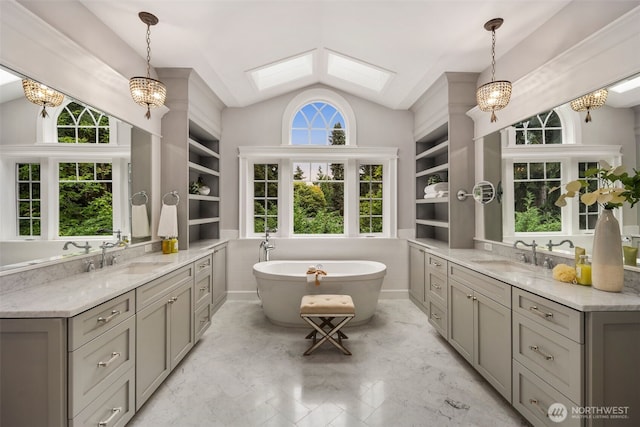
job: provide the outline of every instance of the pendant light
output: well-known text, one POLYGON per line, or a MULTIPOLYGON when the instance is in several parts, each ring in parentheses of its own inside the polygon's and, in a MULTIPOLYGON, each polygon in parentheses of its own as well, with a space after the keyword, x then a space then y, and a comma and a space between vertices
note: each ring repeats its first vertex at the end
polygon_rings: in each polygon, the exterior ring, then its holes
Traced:
POLYGON ((577 112, 588 111, 585 119, 586 124, 591 121, 590 110, 598 108, 604 105, 606 102, 608 91, 607 89, 601 89, 585 95, 570 102, 570 105, 573 110, 577 112))
POLYGON ((63 94, 52 89, 45 85, 30 79, 22 79, 23 90, 26 98, 31 102, 35 104, 43 107, 41 114, 43 118, 49 117, 46 111, 46 107, 56 107, 60 105, 64 98, 63 94))
POLYGON ((491 82, 484 84, 477 89, 476 95, 478 106, 482 112, 491 112, 491 122, 498 121, 494 111, 502 109, 508 105, 512 90, 512 86, 511 82, 504 80, 495 81, 495 43, 496 39, 495 32, 505 21, 501 18, 496 18, 485 23, 484 28, 492 33, 492 75, 491 82))
POLYGON ((148 120, 151 117, 150 108, 163 106, 166 98, 166 86, 160 81, 150 78, 150 26, 155 25, 159 22, 158 18, 152 14, 147 12, 140 12, 138 15, 141 21, 147 25, 146 39, 147 45, 147 70, 146 77, 132 77, 129 84, 131 96, 136 103, 147 108, 147 112, 145 116, 148 120))

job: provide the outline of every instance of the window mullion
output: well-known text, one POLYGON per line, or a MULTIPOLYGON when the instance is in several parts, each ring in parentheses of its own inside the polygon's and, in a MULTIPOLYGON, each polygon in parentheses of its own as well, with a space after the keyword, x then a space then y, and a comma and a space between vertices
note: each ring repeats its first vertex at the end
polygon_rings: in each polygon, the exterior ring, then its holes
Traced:
POLYGON ((345 173, 344 192, 345 204, 344 209, 345 221, 345 231, 344 229, 345 236, 354 237, 358 235, 359 229, 358 223, 359 217, 359 202, 358 179, 358 162, 354 159, 348 159, 345 163, 345 173))

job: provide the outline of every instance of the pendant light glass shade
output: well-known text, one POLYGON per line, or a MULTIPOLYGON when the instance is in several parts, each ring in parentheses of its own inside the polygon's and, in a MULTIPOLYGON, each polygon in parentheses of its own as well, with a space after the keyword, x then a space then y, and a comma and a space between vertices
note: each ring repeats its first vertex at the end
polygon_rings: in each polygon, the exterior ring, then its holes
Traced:
POLYGON ((43 107, 41 114, 43 118, 49 117, 46 111, 46 107, 55 107, 60 106, 64 98, 63 94, 52 89, 45 85, 30 79, 23 79, 22 82, 23 89, 25 96, 30 102, 43 107))
POLYGON ((477 89, 476 96, 478 106, 481 111, 487 112, 491 112, 491 122, 498 121, 494 111, 502 109, 508 105, 512 91, 512 86, 511 82, 504 80, 495 81, 495 30, 499 28, 504 22, 502 18, 496 18, 485 23, 484 28, 492 33, 492 77, 491 82, 484 84, 477 89))
POLYGON ((147 26, 146 40, 147 44, 147 72, 146 77, 132 77, 129 83, 130 93, 135 103, 147 108, 147 112, 145 116, 148 120, 151 117, 150 108, 163 106, 166 99, 166 86, 160 81, 150 78, 150 26, 155 25, 159 22, 157 17, 150 13, 146 12, 140 12, 139 17, 147 26))
POLYGON ((590 110, 598 108, 605 105, 607 99, 608 93, 608 89, 601 89, 585 95, 570 102, 570 105, 573 110, 577 112, 587 111, 585 122, 590 122, 591 120, 590 110))

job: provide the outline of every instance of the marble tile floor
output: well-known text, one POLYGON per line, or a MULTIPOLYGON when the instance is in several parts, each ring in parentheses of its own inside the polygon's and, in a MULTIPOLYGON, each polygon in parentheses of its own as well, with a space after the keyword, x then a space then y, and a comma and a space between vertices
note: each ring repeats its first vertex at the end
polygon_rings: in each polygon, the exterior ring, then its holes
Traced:
POLYGON ((380 300, 376 314, 368 324, 344 329, 349 337, 345 344, 354 355, 348 357, 326 342, 310 356, 302 356, 310 342, 304 338, 308 331, 304 328, 284 328, 273 325, 266 320, 258 302, 227 301, 214 316, 212 325, 200 341, 129 423, 129 427, 250 426, 385 426, 528 426, 527 422, 435 332, 422 312, 410 300, 380 300))

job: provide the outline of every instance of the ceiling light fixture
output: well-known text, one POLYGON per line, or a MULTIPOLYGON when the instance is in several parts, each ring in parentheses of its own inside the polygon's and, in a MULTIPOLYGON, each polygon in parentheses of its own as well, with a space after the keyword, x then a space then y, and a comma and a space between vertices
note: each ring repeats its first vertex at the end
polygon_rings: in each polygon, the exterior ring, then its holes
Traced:
POLYGON ((487 112, 491 111, 491 122, 498 121, 494 111, 502 109, 508 105, 512 90, 512 86, 511 82, 504 80, 495 81, 495 43, 496 39, 495 32, 505 21, 501 18, 496 18, 485 23, 484 28, 492 33, 492 75, 491 82, 484 84, 477 89, 476 95, 478 106, 482 111, 487 112))
POLYGON ((49 117, 46 111, 46 107, 56 107, 60 105, 64 98, 63 94, 52 89, 45 85, 30 79, 22 79, 22 84, 25 96, 30 102, 43 107, 41 114, 43 118, 49 117))
POLYGON ((607 89, 601 89, 590 93, 571 101, 570 105, 573 110, 577 112, 588 111, 585 119, 586 124, 591 121, 590 110, 598 108, 604 105, 606 101, 608 93, 607 89))
POLYGON ((138 15, 141 21, 147 25, 146 39, 147 45, 147 70, 146 77, 132 77, 129 84, 131 96, 136 103, 147 108, 146 118, 150 119, 151 115, 150 110, 151 107, 158 107, 163 106, 166 98, 166 86, 160 81, 150 78, 150 26, 155 25, 159 22, 158 18, 152 14, 147 12, 140 12, 138 15))

